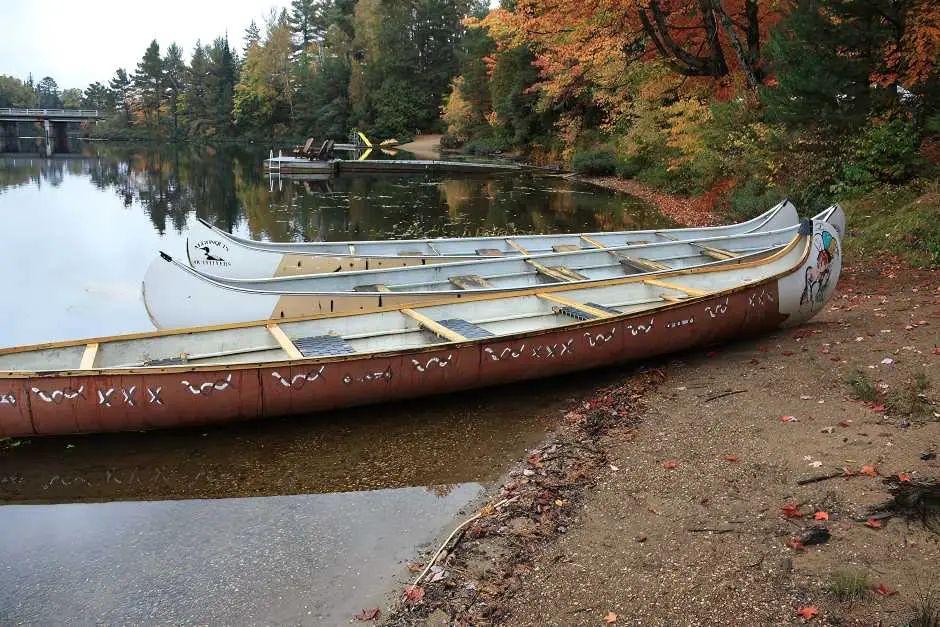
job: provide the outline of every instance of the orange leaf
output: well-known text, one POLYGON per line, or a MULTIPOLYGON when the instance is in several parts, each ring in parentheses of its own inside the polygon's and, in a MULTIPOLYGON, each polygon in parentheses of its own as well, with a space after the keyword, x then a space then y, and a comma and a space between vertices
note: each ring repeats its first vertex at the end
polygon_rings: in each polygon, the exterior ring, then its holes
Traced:
POLYGON ((797 610, 797 614, 805 619, 811 619, 819 614, 819 610, 814 606, 805 606, 801 607, 797 610))
POLYGON ((821 521, 825 521, 829 520, 829 516, 827 512, 823 511, 817 511, 814 515, 814 520, 821 521))
POLYGON ((891 588, 882 583, 873 589, 879 594, 885 596, 891 596, 897 594, 897 590, 891 588))
POLYGON ((804 513, 800 512, 798 506, 793 504, 787 504, 781 508, 784 516, 788 518, 800 518, 804 516, 804 513))
POLYGON ((362 609, 362 611, 354 616, 355 619, 362 622, 375 620, 379 617, 380 613, 380 608, 374 608, 370 610, 362 609))
POLYGON ((408 586, 405 590, 404 594, 406 602, 417 604, 422 602, 425 593, 424 589, 418 586, 408 586))
POLYGON ((870 465, 866 465, 861 468, 860 474, 864 474, 873 477, 877 477, 878 473, 874 466, 870 465))
POLYGON ((907 473, 899 473, 898 476, 898 480, 902 482, 909 482, 910 480, 910 475, 907 473))
POLYGON ((618 615, 610 610, 607 615, 604 621, 608 624, 612 624, 616 622, 618 618, 618 615))
POLYGON ((864 525, 871 528, 876 529, 881 529, 882 525, 881 521, 875 518, 869 518, 865 521, 864 525))
POLYGON ((797 539, 792 538, 787 541, 787 545, 796 550, 805 550, 805 545, 797 539))
POLYGON ((669 469, 673 469, 677 468, 678 463, 677 460, 668 460, 663 463, 664 468, 669 469))
POLYGON ((734 462, 738 461, 738 457, 733 454, 729 454, 724 457, 724 460, 730 462, 734 462))
POLYGON ((884 404, 871 404, 871 409, 876 412, 884 412, 886 408, 884 404))

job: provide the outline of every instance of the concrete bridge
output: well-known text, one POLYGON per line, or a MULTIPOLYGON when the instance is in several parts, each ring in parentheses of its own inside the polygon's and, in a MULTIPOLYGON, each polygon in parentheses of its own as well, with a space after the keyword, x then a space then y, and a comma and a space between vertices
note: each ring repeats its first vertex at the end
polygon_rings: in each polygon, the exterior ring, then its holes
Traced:
POLYGON ((19 123, 29 123, 42 125, 43 133, 43 141, 46 155, 50 156, 55 152, 69 152, 67 129, 69 123, 86 123, 90 121, 96 121, 105 117, 97 110, 65 109, 34 109, 0 108, 0 151, 4 150, 2 146, 8 145, 12 146, 17 143, 19 136, 17 127, 19 123))

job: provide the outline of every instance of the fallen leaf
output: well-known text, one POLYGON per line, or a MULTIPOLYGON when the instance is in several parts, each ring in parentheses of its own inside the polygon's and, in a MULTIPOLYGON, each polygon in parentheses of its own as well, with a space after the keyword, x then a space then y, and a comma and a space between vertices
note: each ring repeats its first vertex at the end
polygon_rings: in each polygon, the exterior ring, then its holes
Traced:
POLYGON ((619 469, 620 468, 612 464, 609 465, 609 466, 612 471, 618 471, 619 469))
POLYGON ((884 404, 873 404, 872 406, 871 404, 871 409, 876 412, 884 412, 886 408, 884 404))
POLYGON ((898 480, 902 482, 909 482, 911 478, 909 474, 907 473, 899 473, 898 476, 898 480))
POLYGON ((861 468, 860 473, 866 475, 873 477, 877 477, 878 473, 874 466, 870 465, 866 465, 861 468))
POLYGON ((724 460, 730 462, 734 462, 738 461, 738 457, 733 454, 729 454, 724 456, 724 460))
POLYGON ((801 541, 795 538, 792 538, 787 541, 787 545, 796 550, 805 550, 805 545, 801 541))
POLYGON ((766 353, 768 350, 766 346, 762 345, 758 345, 757 348, 758 351, 764 353, 766 353))
POLYGON ((715 351, 710 351, 705 354, 705 356, 708 358, 712 358, 718 355, 719 354, 715 351))
POLYGON ((405 590, 404 594, 406 602, 417 604, 422 602, 425 593, 424 588, 417 586, 408 586, 405 590))
POLYGON ((362 611, 354 616, 355 619, 362 622, 375 620, 379 617, 380 613, 380 608, 374 608, 370 610, 362 609, 362 611))
POLYGON ((788 351, 783 351, 782 354, 784 356, 791 356, 794 354, 793 351, 792 351, 786 350, 788 351))
POLYGON ((793 504, 787 504, 781 508, 783 515, 788 518, 800 518, 804 516, 804 513, 800 512, 798 506, 793 504))
POLYGON ((798 422, 797 418, 791 415, 785 415, 780 417, 781 421, 789 423, 794 422, 798 422))
POLYGON ((898 591, 885 585, 886 584, 881 583, 874 587, 875 592, 883 596, 890 596, 894 595, 898 593, 898 591))
POLYGON ((884 358, 881 362, 881 364, 886 365, 890 365, 894 363, 894 360, 891 358, 884 358))
POLYGON ((664 468, 669 469, 673 469, 677 468, 677 460, 668 460, 663 463, 664 468))
POLYGON ((875 518, 870 518, 865 521, 864 525, 871 528, 876 529, 881 529, 882 525, 881 521, 875 518))
POLYGON ((829 520, 829 515, 827 512, 823 511, 817 511, 814 515, 814 520, 821 521, 825 521, 829 520))
POLYGON ((852 420, 843 420, 838 423, 838 426, 842 427, 846 427, 850 426, 851 423, 852 425, 852 420))
POLYGON ((409 562, 407 565, 407 569, 411 572, 418 572, 424 569, 424 563, 409 562))
POLYGON ((611 624, 615 623, 618 619, 618 615, 610 610, 607 615, 605 619, 606 624, 611 624))
POLYGON ((800 607, 797 611, 798 615, 805 619, 811 619, 819 614, 818 608, 811 606, 800 607))

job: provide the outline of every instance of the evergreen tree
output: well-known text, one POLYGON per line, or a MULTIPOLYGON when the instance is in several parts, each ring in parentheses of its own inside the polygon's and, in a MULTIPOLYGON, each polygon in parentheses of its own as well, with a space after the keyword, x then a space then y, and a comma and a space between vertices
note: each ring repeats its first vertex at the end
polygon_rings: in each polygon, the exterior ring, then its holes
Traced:
POLYGON ((167 110, 171 120, 172 133, 175 138, 179 133, 179 120, 183 107, 184 91, 186 86, 187 72, 182 49, 174 42, 167 49, 163 62, 163 67, 165 87, 165 98, 167 110))
POLYGON ((207 113, 206 90, 206 83, 209 72, 209 61, 205 48, 197 41, 191 57, 187 84, 184 95, 184 109, 187 126, 187 133, 192 136, 202 136, 206 133, 210 124, 207 113))
POLYGON ((46 76, 36 85, 36 91, 39 97, 39 104, 40 108, 58 108, 62 106, 59 89, 57 83, 52 77, 46 76))
POLYGON ((315 27, 319 22, 317 14, 320 6, 315 0, 291 0, 291 11, 288 20, 293 37, 295 51, 304 52, 316 37, 315 27))
POLYGON ((255 20, 252 20, 245 32, 245 47, 243 53, 243 57, 247 57, 248 52, 251 48, 259 43, 260 39, 260 31, 255 20))
POLYGON ((159 125, 159 109, 163 99, 164 77, 163 62, 161 58, 159 45, 157 41, 153 40, 144 55, 136 70, 133 83, 139 100, 140 107, 144 114, 147 126, 152 130, 159 125))
POLYGON ((125 69, 119 68, 109 83, 109 87, 112 95, 111 100, 121 113, 125 125, 130 124, 130 95, 131 81, 125 69))
POLYGON ((234 87, 238 80, 235 56, 230 47, 226 37, 218 37, 208 52, 208 72, 205 83, 206 113, 213 129, 212 133, 218 135, 228 135, 231 128, 231 121, 234 102, 233 95, 234 87))

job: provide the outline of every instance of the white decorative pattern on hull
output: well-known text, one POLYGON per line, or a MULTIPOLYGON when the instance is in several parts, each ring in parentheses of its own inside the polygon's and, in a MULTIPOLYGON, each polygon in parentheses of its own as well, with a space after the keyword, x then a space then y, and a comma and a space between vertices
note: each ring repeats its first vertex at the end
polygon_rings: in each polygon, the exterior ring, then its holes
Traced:
POLYGON ((654 320, 652 317, 647 325, 639 324, 635 326, 633 325, 626 325, 626 327, 630 332, 632 336, 635 336, 642 332, 642 333, 647 334, 652 330, 654 324, 654 320))
POLYGON ((66 400, 71 400, 77 397, 85 399, 84 392, 84 384, 76 390, 69 388, 65 388, 62 390, 55 390, 48 392, 39 389, 35 387, 31 388, 32 392, 39 398, 45 402, 49 402, 58 404, 66 400))
POLYGON ((589 332, 585 332, 584 335, 586 341, 591 348, 610 342, 614 338, 616 331, 616 327, 613 327, 608 334, 599 333, 593 335, 589 332))
POLYGON ((185 380, 181 381, 182 385, 187 387, 192 394, 199 395, 210 396, 215 391, 223 391, 227 389, 231 386, 232 375, 228 374, 223 380, 205 382, 197 386, 193 386, 189 381, 185 380))
POLYGON ((423 364, 419 360, 412 359, 412 363, 417 371, 423 373, 432 366, 436 364, 440 368, 445 368, 451 361, 453 356, 450 353, 446 358, 442 359, 438 357, 433 357, 427 360, 427 362, 423 364))
POLYGON ((711 318, 715 318, 727 312, 729 307, 729 299, 725 298, 723 303, 719 303, 713 306, 711 305, 705 307, 705 312, 708 313, 711 318))
POLYGON ((506 347, 498 354, 492 349, 487 346, 484 350, 490 357, 492 361, 499 361, 508 357, 516 359, 522 355, 526 345, 524 343, 519 347, 518 351, 514 351, 511 347, 506 347))
POLYGON ((567 353, 573 353, 573 339, 569 339, 567 342, 556 344, 537 346, 532 349, 531 357, 540 358, 544 357, 549 358, 561 357, 567 353))
POLYGON ((272 376, 279 381, 282 386, 286 387, 290 387, 297 390, 302 389, 307 382, 312 382, 320 379, 325 371, 326 366, 322 366, 317 370, 295 375, 289 379, 286 378, 276 371, 272 372, 272 376))
POLYGON ((8 404, 14 406, 16 405, 16 398, 14 392, 8 393, 0 393, 0 405, 4 404, 8 404))

